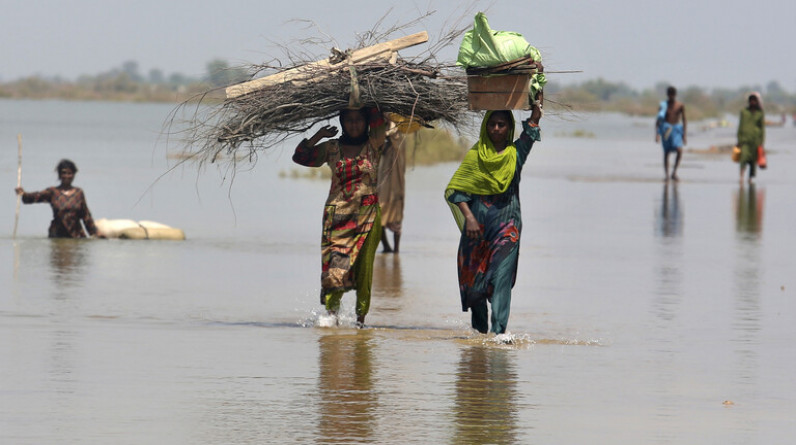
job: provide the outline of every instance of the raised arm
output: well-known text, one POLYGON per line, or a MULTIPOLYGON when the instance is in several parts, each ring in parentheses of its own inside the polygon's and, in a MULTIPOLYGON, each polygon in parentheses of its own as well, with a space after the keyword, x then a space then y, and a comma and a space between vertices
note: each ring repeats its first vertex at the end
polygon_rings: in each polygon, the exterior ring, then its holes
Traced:
POLYGON ((50 202, 52 198, 53 194, 53 188, 48 188, 42 191, 36 192, 25 192, 21 187, 14 190, 22 196, 22 202, 26 204, 46 202, 50 202))
POLYGON ((520 163, 523 165, 535 141, 540 141, 541 137, 539 123, 542 116, 542 107, 541 100, 537 100, 532 105, 532 109, 531 116, 522 122, 522 133, 515 143, 520 163))
POLYGON ((369 123, 370 129, 369 134, 373 146, 379 148, 383 148, 386 142, 387 122, 383 114, 376 108, 372 108, 368 110, 369 116, 369 123))
POLYGON ((338 131, 337 127, 328 125, 321 128, 309 139, 302 140, 296 148, 292 158, 294 162, 301 165, 311 167, 321 167, 326 161, 326 151, 323 144, 317 145, 321 139, 334 137, 338 131))

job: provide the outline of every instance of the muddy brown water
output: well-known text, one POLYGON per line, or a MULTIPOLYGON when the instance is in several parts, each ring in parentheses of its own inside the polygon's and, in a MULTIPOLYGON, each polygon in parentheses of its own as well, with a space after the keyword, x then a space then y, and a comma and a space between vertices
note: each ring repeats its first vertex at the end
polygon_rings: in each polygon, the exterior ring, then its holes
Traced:
MULTIPOLYGON (((652 121, 612 115, 547 115, 542 142, 531 153, 522 182, 524 234, 509 326, 512 342, 503 343, 469 330, 469 314, 460 312, 456 281, 456 229, 441 194, 456 164, 409 168, 402 254, 376 256, 373 303, 366 330, 353 329, 353 294, 344 297, 342 327, 317 328, 321 207, 329 185, 321 180, 291 179, 290 147, 262 156, 254 170, 238 172, 231 189, 223 170, 182 167, 154 182, 170 165, 159 133, 169 105, 4 101, 0 101, 0 138, 6 142, 0 179, 7 187, 0 268, 0 442, 18 444, 65 443, 132 443, 203 444, 230 443, 655 443, 787 444, 796 433, 794 318, 796 303, 793 257, 796 246, 794 187, 796 126, 769 129, 769 167, 752 187, 737 182, 737 166, 726 157, 686 152, 677 185, 662 183, 661 150, 653 141, 652 121), (185 229, 187 241, 54 241, 44 238, 51 213, 47 206, 23 206, 18 239, 12 240, 17 133, 23 133, 23 186, 30 191, 57 183, 53 168, 61 157, 72 157, 80 169, 74 184, 84 188, 94 217, 153 220, 185 229)), ((734 128, 717 128, 688 135, 693 148, 732 143, 734 128)))

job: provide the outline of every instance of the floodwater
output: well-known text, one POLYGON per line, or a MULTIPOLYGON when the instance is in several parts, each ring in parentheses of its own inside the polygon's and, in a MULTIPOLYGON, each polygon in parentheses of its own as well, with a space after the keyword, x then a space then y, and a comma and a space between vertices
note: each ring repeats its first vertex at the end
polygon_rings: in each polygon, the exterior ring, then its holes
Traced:
MULTIPOLYGON (((318 305, 320 217, 329 184, 322 180, 294 179, 289 146, 262 155, 254 169, 233 174, 220 168, 179 167, 160 178, 172 165, 165 154, 180 148, 159 136, 169 105, 0 100, 0 181, 8 189, 1 197, 0 318, 0 444, 252 444, 257 443, 642 444, 790 444, 796 436, 796 386, 791 375, 796 364, 796 285, 794 281, 796 126, 768 129, 769 167, 752 187, 739 184, 737 168, 727 156, 685 152, 679 184, 664 184, 660 147, 653 142, 652 120, 609 115, 546 115, 543 138, 530 155, 522 183, 524 234, 509 326, 511 344, 469 330, 469 314, 460 312, 455 261, 458 234, 441 194, 456 164, 409 168, 401 255, 379 254, 376 259, 374 293, 366 330, 353 329, 353 294, 345 296, 343 325, 334 329, 314 327, 322 308, 318 305), (52 213, 45 204, 21 208, 17 240, 13 239, 18 132, 23 135, 22 185, 29 191, 57 184, 54 166, 61 157, 73 158, 80 170, 74 183, 85 190, 94 217, 152 220, 184 229, 187 241, 49 240, 44 237, 52 213)), ((688 147, 732 144, 735 128, 704 129, 692 122, 688 147)))

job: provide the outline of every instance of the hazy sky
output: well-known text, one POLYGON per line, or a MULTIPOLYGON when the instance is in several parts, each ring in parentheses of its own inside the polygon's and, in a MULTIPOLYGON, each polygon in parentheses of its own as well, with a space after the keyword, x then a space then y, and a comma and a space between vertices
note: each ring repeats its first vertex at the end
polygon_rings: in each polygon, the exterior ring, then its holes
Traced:
MULTIPOLYGON (((399 1, 296 0, 292 1, 182 0, 0 0, 0 80, 6 81, 30 75, 61 76, 72 79, 82 74, 95 75, 121 66, 125 61, 137 61, 142 75, 156 67, 168 75, 176 72, 196 77, 204 75, 207 62, 219 58, 232 64, 259 63, 283 55, 272 42, 283 43, 302 37, 315 37, 324 32, 335 39, 341 48, 355 46, 356 33, 367 31, 392 8, 385 24, 405 23, 432 9, 437 13, 406 33, 427 30, 434 41, 444 29, 464 16, 463 26, 471 24, 474 13, 485 9, 492 29, 521 32, 529 42, 541 50, 548 70, 584 70, 579 74, 552 74, 548 77, 567 83, 599 78, 611 81, 624 81, 636 88, 648 88, 661 81, 679 86, 728 87, 763 85, 774 79, 789 91, 796 91, 796 58, 792 56, 796 42, 792 29, 796 14, 796 2, 787 0, 673 0, 665 1, 619 0, 588 1, 578 0, 508 0, 467 2, 463 0, 399 1), (309 29, 292 19, 311 19, 318 27, 309 29)), ((457 46, 440 54, 447 60, 455 61, 457 46)))

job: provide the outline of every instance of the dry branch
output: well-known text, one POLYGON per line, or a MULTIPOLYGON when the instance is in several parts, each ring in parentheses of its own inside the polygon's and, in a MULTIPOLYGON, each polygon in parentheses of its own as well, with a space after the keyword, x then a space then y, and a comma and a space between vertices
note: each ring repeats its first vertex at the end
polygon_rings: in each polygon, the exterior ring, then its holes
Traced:
POLYGON ((275 74, 228 87, 226 93, 227 99, 254 92, 264 87, 271 86, 290 81, 320 81, 325 77, 315 77, 319 74, 323 74, 324 68, 331 70, 353 64, 380 61, 387 61, 392 59, 396 56, 395 52, 428 41, 428 33, 424 31, 415 34, 346 53, 333 48, 332 54, 328 59, 286 70, 281 71, 275 74))
POLYGON ((187 150, 181 156, 184 161, 197 161, 199 165, 224 159, 234 171, 242 160, 256 161, 258 153, 278 145, 291 137, 302 136, 319 123, 335 120, 340 110, 349 105, 349 94, 352 89, 352 66, 361 104, 429 122, 465 129, 473 124, 474 114, 469 111, 466 73, 452 62, 440 63, 436 55, 445 48, 458 43, 470 24, 461 24, 471 16, 470 6, 459 19, 447 25, 435 42, 430 42, 419 55, 407 59, 399 56, 394 48, 389 51, 390 57, 356 60, 350 57, 359 50, 382 44, 396 35, 407 35, 407 29, 418 24, 434 12, 427 13, 409 23, 380 31, 384 17, 369 31, 357 35, 357 48, 344 51, 333 49, 327 64, 311 55, 310 47, 324 45, 324 51, 333 46, 331 39, 312 37, 280 45, 285 57, 281 60, 276 57, 266 64, 245 66, 251 74, 250 82, 265 78, 278 81, 260 81, 264 88, 248 89, 231 85, 206 92, 178 106, 167 120, 166 131, 169 137, 178 137, 187 150), (179 125, 181 130, 173 131, 179 125))
MULTIPOLYGON (((249 68, 258 73, 268 73, 269 78, 287 71, 296 80, 273 83, 245 94, 228 97, 219 104, 210 104, 207 99, 220 91, 209 92, 197 99, 198 105, 185 133, 184 142, 190 147, 194 160, 214 162, 221 154, 240 159, 241 149, 254 159, 257 151, 270 148, 292 136, 304 133, 320 122, 335 119, 340 110, 348 106, 352 81, 357 83, 361 102, 364 106, 377 107, 383 112, 390 112, 412 117, 426 122, 439 121, 455 125, 467 114, 467 89, 466 76, 453 65, 432 64, 429 59, 416 63, 395 57, 391 59, 350 63, 324 64, 308 63, 287 67, 260 65, 249 68), (350 67, 354 67, 355 75, 353 81, 350 67), (323 79, 317 82, 308 79, 323 79)), ((181 107, 188 107, 191 102, 185 102, 181 107)))

